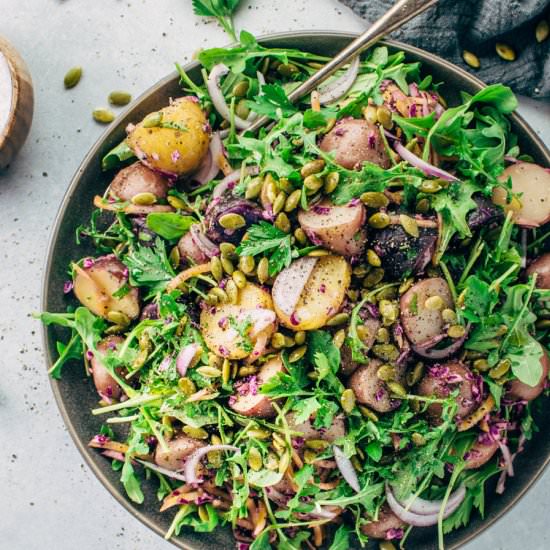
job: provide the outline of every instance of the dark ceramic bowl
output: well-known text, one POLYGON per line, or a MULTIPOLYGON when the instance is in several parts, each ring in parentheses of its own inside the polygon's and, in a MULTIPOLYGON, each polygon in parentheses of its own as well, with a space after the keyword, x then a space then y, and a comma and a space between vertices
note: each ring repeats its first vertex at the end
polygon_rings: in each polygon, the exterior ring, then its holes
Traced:
MULTIPOLYGON (((89 217, 93 209, 92 202, 94 194, 102 194, 113 174, 101 172, 100 162, 103 155, 124 138, 126 125, 167 104, 168 98, 182 95, 175 72, 153 86, 130 106, 105 133, 86 156, 74 177, 61 205, 52 234, 43 284, 43 311, 64 312, 69 301, 62 293, 67 267, 70 262, 94 251, 75 244, 74 233, 76 227, 89 217)), ((136 505, 128 500, 119 481, 120 474, 112 471, 109 461, 86 444, 99 430, 102 419, 91 415, 89 411, 97 405, 97 395, 80 364, 64 369, 62 381, 52 380, 52 388, 63 418, 76 445, 92 470, 110 492, 130 513, 159 534, 165 534, 174 514, 160 514, 153 483, 144 484, 146 498, 143 505, 136 505)), ((456 548, 475 537, 511 508, 541 474, 550 459, 550 439, 543 436, 550 430, 550 407, 541 408, 537 420, 540 431, 516 460, 516 476, 508 480, 505 495, 495 496, 494 486, 488 487, 485 520, 474 513, 470 525, 446 536, 447 548, 456 548)), ((424 72, 432 74, 436 82, 444 81, 443 94, 451 105, 459 101, 458 92, 462 90, 473 94, 485 85, 464 71, 440 58, 419 49, 395 42, 386 42, 391 49, 406 51, 409 61, 421 61, 424 72)), ((353 34, 315 31, 288 33, 268 36, 260 40, 265 46, 298 48, 329 56, 333 55, 354 38, 353 34)), ((234 548, 234 542, 229 529, 219 529, 212 533, 199 534, 188 530, 172 541, 176 546, 190 550, 234 548)), ((519 116, 513 115, 511 119, 522 150, 543 165, 550 166, 550 154, 541 141, 519 116)), ((407 548, 424 550, 437 549, 436 531, 429 529, 415 529, 408 541, 407 548)), ((66 336, 61 328, 52 326, 44 329, 44 341, 47 360, 49 365, 56 359, 55 341, 66 336)), ((184 67, 192 79, 200 79, 198 64, 194 62, 184 67)))

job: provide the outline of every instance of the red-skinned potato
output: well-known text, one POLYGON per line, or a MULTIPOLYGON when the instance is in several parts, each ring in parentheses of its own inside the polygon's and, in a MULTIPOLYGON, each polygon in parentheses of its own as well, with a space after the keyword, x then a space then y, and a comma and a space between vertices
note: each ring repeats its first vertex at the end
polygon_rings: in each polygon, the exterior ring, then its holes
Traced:
MULTIPOLYGON (((348 388, 352 389, 358 402, 366 405, 378 412, 383 413, 391 411, 397 408, 400 403, 398 399, 391 398, 388 390, 384 382, 377 376, 377 372, 382 363, 377 359, 370 359, 368 364, 362 365, 350 376, 347 384, 348 388)), ((397 380, 399 382, 403 382, 403 369, 399 369, 397 380)))
POLYGON ((194 98, 184 97, 172 101, 170 105, 156 112, 149 115, 141 122, 134 126, 130 126, 126 142, 140 160, 152 169, 172 177, 179 177, 193 172, 198 169, 208 150, 210 138, 210 133, 206 117, 199 104, 194 98))
POLYGON ((346 432, 344 418, 342 415, 335 416, 331 425, 327 428, 315 428, 313 424, 313 419, 309 419, 299 424, 295 424, 295 416, 293 412, 286 416, 290 430, 302 433, 301 437, 306 440, 313 439, 322 439, 331 443, 340 438, 345 436, 346 432))
POLYGON ((523 227, 538 227, 550 221, 550 173, 545 169, 537 164, 520 162, 510 165, 503 172, 499 178, 500 181, 505 182, 510 178, 512 183, 512 192, 520 194, 519 200, 521 207, 516 209, 517 201, 507 204, 507 190, 502 187, 493 187, 493 203, 503 206, 505 210, 512 209, 514 213, 513 218, 514 222, 523 227))
POLYGON ((404 293, 400 300, 401 320, 407 338, 415 345, 421 345, 436 336, 442 334, 445 323, 442 317, 442 310, 446 308, 453 308, 452 296, 448 285, 444 279, 438 277, 423 280, 413 285, 408 291, 404 293), (433 296, 439 296, 443 301, 443 307, 439 309, 428 309, 425 305, 426 300, 433 296))
POLYGON ((498 443, 494 439, 490 438, 486 435, 480 435, 468 452, 466 460, 465 469, 475 469, 479 468, 488 462, 495 454, 499 447, 498 443))
POLYGON ((406 527, 406 524, 397 517, 385 503, 379 510, 378 519, 379 520, 370 522, 361 526, 361 532, 371 538, 382 539, 389 539, 388 531, 395 529, 402 529, 406 527))
POLYGON ((385 168, 389 168, 390 160, 386 152, 385 147, 380 135, 380 130, 378 126, 363 119, 344 118, 338 121, 331 131, 326 134, 321 142, 320 147, 325 152, 335 152, 335 161, 344 168, 351 169, 360 169, 365 161, 371 162, 385 168))
POLYGON ((237 394, 230 398, 229 405, 234 411, 242 415, 261 418, 272 418, 276 413, 270 398, 260 393, 257 389, 279 373, 284 371, 284 365, 280 356, 276 356, 266 362, 261 368, 256 376, 256 380, 257 388, 251 386, 249 382, 245 382, 237 390, 237 394))
POLYGON ((152 170, 139 161, 119 171, 109 186, 109 194, 115 198, 124 201, 131 201, 133 197, 141 193, 151 193, 158 199, 165 198, 170 187, 168 180, 158 173, 152 170))
MULTIPOLYGON (((479 405, 474 396, 474 385, 476 381, 469 368, 458 361, 451 361, 440 365, 436 365, 428 370, 427 374, 420 381, 417 388, 417 394, 428 397, 445 398, 458 388, 459 392, 456 401, 458 405, 457 416, 463 418, 473 412, 479 405)), ((427 413, 434 418, 440 418, 442 411, 442 406, 438 403, 433 403, 428 406, 427 413)))
POLYGON ((190 455, 198 449, 205 446, 204 442, 200 440, 186 436, 180 435, 166 442, 169 450, 164 450, 160 444, 157 445, 154 456, 154 462, 159 466, 172 471, 177 471, 183 468, 186 460, 190 455))
POLYGON ((319 244, 337 253, 347 257, 358 256, 363 252, 366 240, 366 231, 361 231, 367 214, 362 203, 339 206, 333 204, 328 200, 324 200, 307 210, 300 210, 298 214, 298 220, 305 233, 314 244, 319 244))
POLYGON ((546 253, 539 257, 534 260, 529 266, 526 271, 526 274, 529 276, 537 273, 536 285, 538 288, 545 289, 550 289, 550 253, 546 253))
POLYGON ((186 234, 181 237, 178 243, 178 248, 181 258, 191 259, 195 264, 202 264, 208 262, 210 258, 205 254, 197 244, 194 239, 190 230, 186 234))
MULTIPOLYGON (((344 376, 349 376, 363 364, 353 361, 351 351, 348 345, 345 342, 340 349, 341 355, 341 361, 340 370, 344 376)), ((364 327, 366 331, 366 338, 362 341, 366 348, 361 351, 365 354, 369 351, 376 339, 376 335, 381 324, 379 320, 375 319, 368 319, 364 321, 364 327)))
MULTIPOLYGON (((92 377, 95 386, 98 393, 102 398, 107 400, 120 398, 123 392, 118 384, 105 367, 98 356, 94 355, 90 361, 92 377)), ((115 350, 125 340, 119 336, 112 335, 99 342, 96 349, 103 354, 107 354, 115 350)))
POLYGON ((123 313, 131 320, 136 318, 140 312, 138 289, 131 287, 128 293, 119 299, 112 295, 129 282, 126 266, 112 254, 95 259, 89 267, 80 267, 74 264, 74 293, 80 302, 98 316, 105 317, 112 311, 123 313))
POLYGON ((547 351, 543 347, 543 355, 541 359, 542 373, 539 382, 533 387, 526 384, 517 379, 510 382, 507 393, 507 397, 511 399, 520 400, 531 401, 538 397, 543 391, 548 380, 548 374, 550 366, 550 363, 547 351))

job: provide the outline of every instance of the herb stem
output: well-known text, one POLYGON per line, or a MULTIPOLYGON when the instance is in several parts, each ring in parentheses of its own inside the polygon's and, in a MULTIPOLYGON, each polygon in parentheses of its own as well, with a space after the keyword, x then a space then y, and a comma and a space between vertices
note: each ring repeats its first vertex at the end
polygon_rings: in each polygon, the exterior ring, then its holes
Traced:
POLYGON ((441 259, 439 262, 440 267, 443 272, 451 293, 454 303, 456 303, 458 297, 455 285, 449 270, 445 262, 441 259))
POLYGON ((161 394, 151 395, 149 394, 136 396, 125 401, 104 407, 97 408, 92 410, 92 415, 99 415, 128 408, 132 408, 151 403, 164 398, 170 398, 177 394, 173 393, 171 394, 161 394))
POLYGON ((470 256, 462 274, 456 286, 459 287, 464 283, 470 272, 473 266, 479 257, 485 246, 485 242, 480 239, 478 239, 471 252, 470 256))
POLYGON ((520 267, 518 264, 514 264, 509 268, 499 277, 491 283, 489 287, 489 291, 493 291, 497 290, 500 286, 501 283, 510 275, 520 267))
POLYGON ((112 424, 118 424, 132 422, 135 420, 139 419, 139 414, 123 417, 112 417, 107 419, 105 423, 112 424))

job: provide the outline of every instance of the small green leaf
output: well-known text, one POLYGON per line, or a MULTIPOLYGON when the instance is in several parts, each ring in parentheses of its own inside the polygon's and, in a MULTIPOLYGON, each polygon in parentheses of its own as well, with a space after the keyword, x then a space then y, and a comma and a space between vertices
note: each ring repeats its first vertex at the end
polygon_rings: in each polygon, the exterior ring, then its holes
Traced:
POLYGON ((185 216, 171 212, 157 212, 148 214, 146 221, 146 224, 148 228, 162 237, 168 240, 174 240, 179 238, 185 234, 193 224, 197 223, 196 219, 190 216, 185 216))
POLYGON ((126 141, 123 141, 115 147, 104 156, 102 160, 102 170, 104 171, 111 170, 118 167, 123 163, 128 160, 135 158, 135 154, 134 153, 127 144, 126 141))
POLYGON ((259 487, 267 487, 272 486, 280 482, 284 474, 277 472, 273 471, 264 469, 259 471, 250 471, 248 475, 248 480, 250 484, 259 487))

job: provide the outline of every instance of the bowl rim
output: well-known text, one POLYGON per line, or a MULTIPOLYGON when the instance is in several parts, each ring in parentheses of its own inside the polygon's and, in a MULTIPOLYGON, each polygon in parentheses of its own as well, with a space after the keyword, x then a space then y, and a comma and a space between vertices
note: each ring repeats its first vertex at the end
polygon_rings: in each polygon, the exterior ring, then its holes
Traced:
MULTIPOLYGON (((58 381, 48 375, 49 382, 64 424, 80 454, 95 476, 119 504, 143 524, 163 538, 166 532, 144 511, 136 509, 125 497, 121 488, 110 481, 92 459, 90 450, 80 437, 66 409, 58 381)), ((61 223, 69 201, 83 173, 114 129, 110 124, 89 149, 72 177, 55 216, 49 238, 45 266, 42 276, 40 307, 42 311, 46 311, 48 285, 53 262, 53 250, 59 234, 61 223)), ((503 507, 495 517, 484 520, 480 528, 464 535, 461 540, 448 546, 448 550, 454 550, 471 541, 500 520, 516 505, 539 479, 550 462, 550 453, 525 484, 518 491, 512 500, 503 507)), ((464 69, 426 50, 393 39, 385 39, 376 43, 400 49, 407 53, 412 53, 431 60, 480 89, 488 85, 464 69)), ((263 41, 293 39, 310 36, 321 36, 329 38, 355 39, 360 33, 356 32, 338 31, 318 29, 314 30, 300 30, 263 34, 255 37, 259 43, 263 41)), ((173 71, 145 90, 120 113, 117 118, 122 119, 141 102, 155 93, 178 76, 177 71, 173 71)), ((546 162, 550 165, 550 151, 543 141, 518 113, 514 112, 509 116, 521 129, 530 141, 535 142, 542 152, 546 162)), ((48 369, 51 365, 49 359, 52 351, 48 342, 47 327, 42 323, 41 331, 45 362, 48 369)), ((173 536, 167 541, 184 550, 197 550, 179 537, 173 536)), ((190 70, 200 64, 194 60, 182 66, 186 70, 190 70)), ((224 47, 231 47, 234 42, 224 47)))

